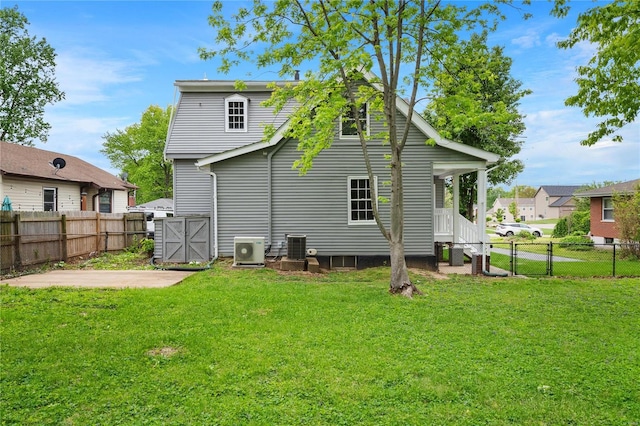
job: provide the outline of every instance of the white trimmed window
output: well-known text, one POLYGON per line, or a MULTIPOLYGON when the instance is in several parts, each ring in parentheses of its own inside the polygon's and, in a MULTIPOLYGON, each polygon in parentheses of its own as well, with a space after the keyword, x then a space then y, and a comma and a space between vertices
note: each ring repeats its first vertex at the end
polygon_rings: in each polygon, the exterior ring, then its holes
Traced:
POLYGON ((101 192, 98 197, 99 205, 99 210, 97 210, 101 213, 111 213, 112 211, 112 191, 108 190, 109 191, 101 192))
POLYGON ((604 197, 602 200, 602 220, 605 221, 614 221, 613 208, 613 201, 611 197, 604 197))
POLYGON ((248 99, 239 95, 234 95, 225 99, 225 132, 247 132, 248 123, 247 122, 248 99))
MULTIPOLYGON (((353 177, 348 177, 348 224, 375 224, 375 220, 373 212, 373 202, 378 200, 372 200, 372 193, 368 177, 355 176, 353 177)), ((374 183, 375 191, 377 194, 377 177, 374 177, 374 183)))
POLYGON ((57 211, 57 188, 43 188, 43 211, 57 211))
MULTIPOLYGON (((349 111, 341 117, 341 130, 340 137, 343 139, 353 139, 358 138, 357 128, 356 123, 355 116, 352 110, 350 108, 349 111)), ((362 128, 365 129, 366 135, 369 135, 369 111, 368 104, 364 103, 366 104, 361 105, 358 112, 361 125, 362 128)))

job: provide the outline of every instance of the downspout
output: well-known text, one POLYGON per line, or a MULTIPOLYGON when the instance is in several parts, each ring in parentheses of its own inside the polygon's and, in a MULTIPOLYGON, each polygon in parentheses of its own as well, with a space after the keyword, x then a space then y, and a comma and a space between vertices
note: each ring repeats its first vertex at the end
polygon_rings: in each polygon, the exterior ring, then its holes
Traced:
POLYGON ((267 180, 268 178, 267 185, 267 210, 268 232, 268 243, 271 248, 273 246, 272 229, 272 157, 290 140, 288 139, 282 143, 277 145, 267 156, 267 180))
POLYGON ((214 255, 204 267, 197 268, 185 267, 163 267, 155 264, 155 259, 152 255, 151 264, 157 269, 179 271, 201 271, 210 269, 213 263, 217 260, 219 252, 218 249, 218 229, 217 206, 217 175, 213 172, 209 172, 212 182, 213 201, 211 205, 210 213, 213 218, 213 229, 212 229, 214 245, 214 255))
POLYGON ((217 184, 217 175, 213 172, 208 172, 212 178, 212 184, 213 200, 211 208, 211 216, 213 219, 213 231, 214 252, 214 256, 211 262, 215 261, 218 257, 219 253, 218 240, 218 215, 217 184))

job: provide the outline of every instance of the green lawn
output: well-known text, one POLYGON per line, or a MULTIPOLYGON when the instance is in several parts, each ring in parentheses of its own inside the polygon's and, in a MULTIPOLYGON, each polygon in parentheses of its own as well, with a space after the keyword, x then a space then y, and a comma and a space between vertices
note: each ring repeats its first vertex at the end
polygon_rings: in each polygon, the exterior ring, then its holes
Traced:
POLYGON ((441 281, 415 274, 412 279, 426 295, 411 300, 387 294, 388 268, 313 276, 301 274, 284 275, 269 269, 233 270, 218 264, 212 270, 198 273, 178 285, 167 289, 129 290, 20 289, 0 286, 1 367, 0 372, 0 420, 2 424, 73 425, 151 424, 236 425, 432 425, 637 424, 640 420, 640 308, 640 283, 633 279, 579 280, 457 277, 441 281))

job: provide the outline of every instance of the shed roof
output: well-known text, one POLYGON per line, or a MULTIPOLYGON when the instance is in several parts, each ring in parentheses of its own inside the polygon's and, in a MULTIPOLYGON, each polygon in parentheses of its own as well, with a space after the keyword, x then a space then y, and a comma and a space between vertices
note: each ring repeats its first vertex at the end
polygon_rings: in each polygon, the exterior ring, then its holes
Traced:
POLYGON ((102 189, 127 190, 136 188, 136 186, 121 179, 85 161, 73 156, 7 142, 0 142, 0 171, 3 175, 36 178, 78 183, 102 189), (57 169, 53 164, 53 160, 60 157, 66 163, 64 168, 57 169))

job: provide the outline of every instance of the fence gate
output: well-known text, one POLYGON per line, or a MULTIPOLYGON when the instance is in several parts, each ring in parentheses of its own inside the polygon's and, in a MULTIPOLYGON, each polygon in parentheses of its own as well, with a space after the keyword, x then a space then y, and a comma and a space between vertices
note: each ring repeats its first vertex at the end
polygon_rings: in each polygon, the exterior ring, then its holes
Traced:
POLYGON ((515 243, 514 246, 513 273, 516 275, 550 275, 551 271, 551 254, 550 245, 545 243, 535 244, 537 243, 522 243, 530 250, 526 251, 519 251, 518 247, 521 243, 515 243))
POLYGON ((209 261, 210 257, 210 244, 209 221, 209 217, 173 217, 171 218, 163 218, 162 223, 162 262, 168 262, 183 263, 192 261, 205 262, 209 261))

